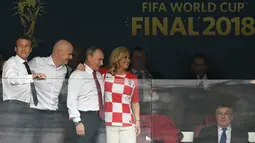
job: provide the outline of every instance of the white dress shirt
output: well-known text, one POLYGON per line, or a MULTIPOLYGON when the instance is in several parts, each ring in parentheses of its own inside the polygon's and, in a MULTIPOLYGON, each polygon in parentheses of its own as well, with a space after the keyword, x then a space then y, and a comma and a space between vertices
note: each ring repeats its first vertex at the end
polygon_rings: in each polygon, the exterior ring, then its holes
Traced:
POLYGON ((24 60, 17 55, 12 57, 7 60, 3 67, 2 79, 3 95, 3 100, 18 100, 24 102, 29 103, 32 97, 31 87, 30 83, 33 82, 32 75, 28 75, 26 68, 24 64, 22 64, 26 61, 24 60))
MULTIPOLYGON (((231 126, 227 127, 226 133, 226 137, 227 137, 226 143, 231 143, 231 126)), ((223 131, 222 128, 218 126, 218 143, 220 143, 220 139, 223 131)))
POLYGON ((34 82, 38 99, 38 104, 36 107, 33 103, 33 99, 32 101, 31 99, 30 108, 33 108, 43 110, 56 110, 58 109, 58 105, 59 99, 58 99, 67 71, 67 69, 65 65, 59 66, 61 67, 56 67, 51 56, 47 57, 37 57, 32 59, 29 63, 30 68, 33 74, 34 73, 42 73, 46 74, 46 79, 44 80, 35 80, 34 82))
MULTIPOLYGON (((67 105, 69 114, 69 118, 73 120, 75 122, 77 122, 81 120, 79 111, 99 111, 98 93, 97 89, 96 84, 93 77, 93 71, 90 67, 85 64, 85 71, 74 71, 71 75, 68 82, 68 88, 67 105)), ((102 93, 102 97, 104 94, 104 81, 102 75, 98 72, 97 71, 96 75, 100 85, 102 93)))

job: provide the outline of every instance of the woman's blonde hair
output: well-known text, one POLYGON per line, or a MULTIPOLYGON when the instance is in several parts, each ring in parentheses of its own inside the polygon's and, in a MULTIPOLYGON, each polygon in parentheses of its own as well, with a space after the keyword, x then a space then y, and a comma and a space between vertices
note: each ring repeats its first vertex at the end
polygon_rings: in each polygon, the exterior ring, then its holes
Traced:
POLYGON ((116 75, 115 74, 119 66, 119 61, 127 56, 129 56, 129 50, 125 47, 118 47, 114 49, 111 54, 109 60, 109 71, 112 75, 116 75))

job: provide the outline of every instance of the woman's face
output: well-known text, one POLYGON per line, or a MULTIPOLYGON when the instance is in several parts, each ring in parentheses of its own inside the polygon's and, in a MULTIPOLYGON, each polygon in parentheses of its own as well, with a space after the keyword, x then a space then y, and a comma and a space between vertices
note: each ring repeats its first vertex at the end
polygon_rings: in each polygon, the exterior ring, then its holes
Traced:
POLYGON ((119 61, 119 68, 123 70, 127 70, 129 66, 130 62, 130 56, 131 55, 127 54, 119 61))

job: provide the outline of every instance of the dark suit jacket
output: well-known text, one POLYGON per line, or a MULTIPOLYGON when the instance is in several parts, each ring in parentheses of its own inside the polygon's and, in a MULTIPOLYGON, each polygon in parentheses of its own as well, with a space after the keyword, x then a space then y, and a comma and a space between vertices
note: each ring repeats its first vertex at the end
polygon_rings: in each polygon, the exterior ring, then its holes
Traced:
MULTIPOLYGON (((193 142, 196 143, 218 143, 218 126, 215 125, 215 126, 203 128, 200 132, 199 136, 195 138, 193 142)), ((231 143, 249 143, 248 138, 248 131, 240 127, 231 125, 231 143)))
MULTIPOLYGON (((213 72, 209 71, 205 74, 207 74, 207 78, 210 79, 224 79, 223 76, 220 75, 220 74, 213 72)), ((186 73, 185 72, 184 79, 197 79, 197 75, 193 72, 191 71, 186 73)))

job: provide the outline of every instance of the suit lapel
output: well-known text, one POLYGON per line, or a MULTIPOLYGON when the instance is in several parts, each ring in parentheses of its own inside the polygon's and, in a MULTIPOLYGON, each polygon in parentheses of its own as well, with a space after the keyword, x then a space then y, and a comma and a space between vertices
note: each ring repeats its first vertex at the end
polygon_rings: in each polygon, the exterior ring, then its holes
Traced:
MULTIPOLYGON (((238 138, 239 140, 239 134, 240 133, 236 132, 235 127, 232 126, 231 129, 231 143, 239 143, 238 138)), ((242 142, 241 141, 241 143, 242 143, 242 142)))
POLYGON ((216 124, 214 127, 215 134, 214 132, 214 136, 215 135, 214 139, 215 143, 218 143, 218 139, 219 141, 218 136, 218 126, 216 124))
POLYGON ((209 132, 208 131, 209 135, 208 136, 209 138, 205 140, 205 143, 218 143, 218 129, 217 124, 216 126, 212 126, 209 132))

